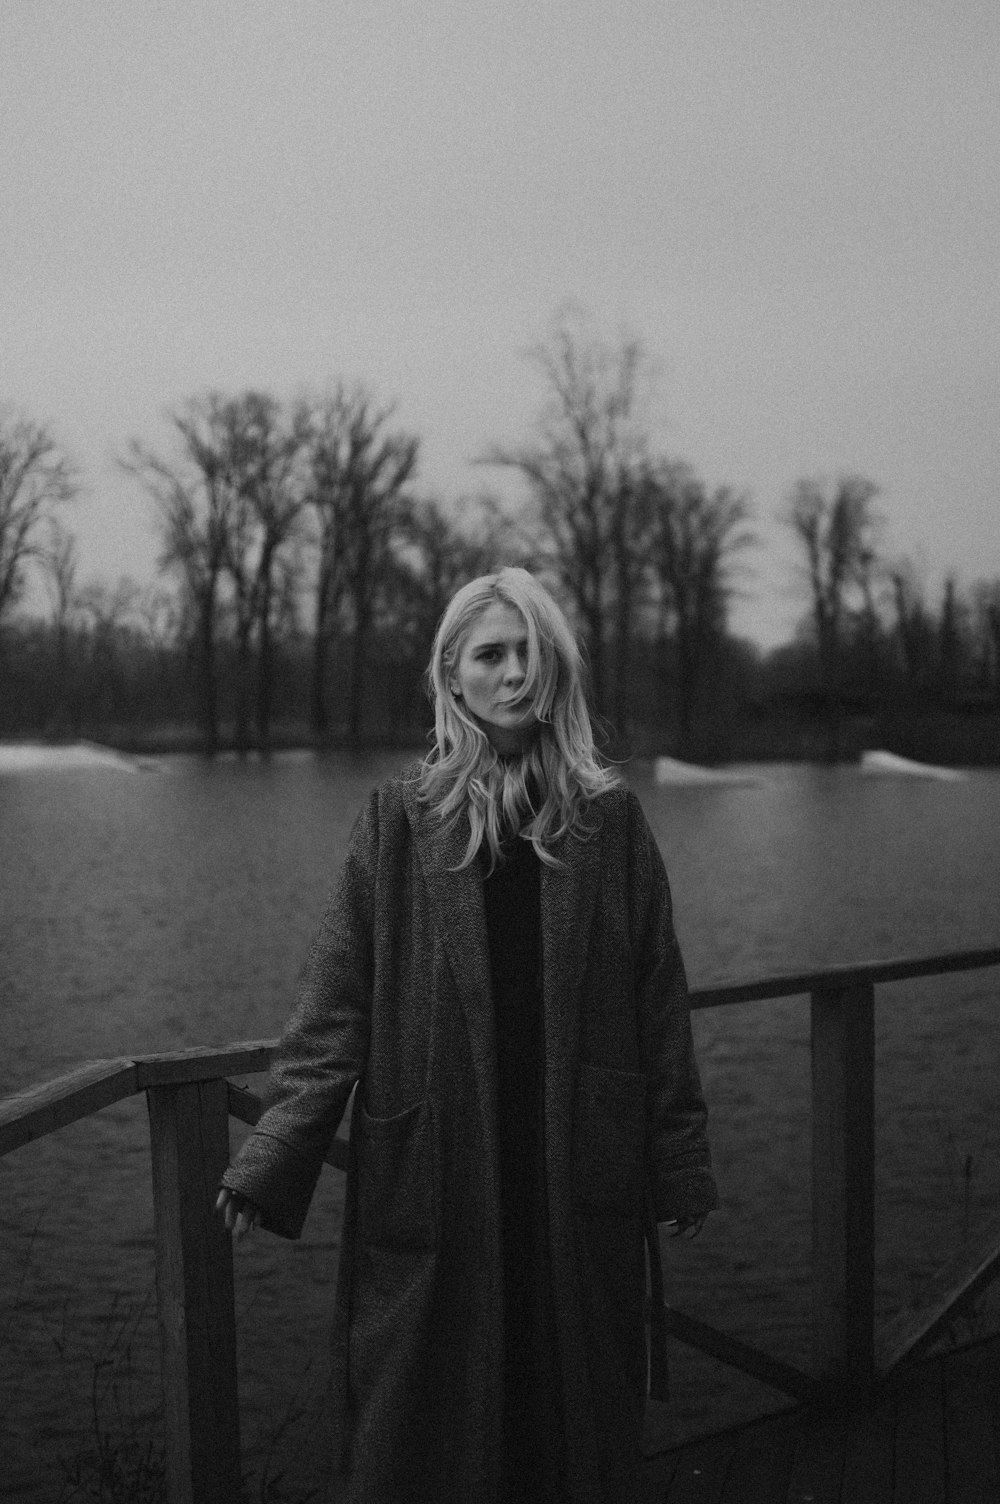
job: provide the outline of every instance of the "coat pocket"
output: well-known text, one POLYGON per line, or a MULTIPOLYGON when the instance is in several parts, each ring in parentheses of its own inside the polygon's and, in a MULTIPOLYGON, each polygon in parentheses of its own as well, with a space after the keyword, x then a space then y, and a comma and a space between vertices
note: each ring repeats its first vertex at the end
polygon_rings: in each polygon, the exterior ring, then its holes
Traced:
POLYGON ((355 1108, 359 1132, 357 1179, 358 1237, 364 1245, 428 1250, 436 1247, 438 1235, 438 1178, 431 1103, 426 1099, 400 1113, 386 1118, 370 1116, 360 1101, 355 1108))
POLYGON ((587 1211, 633 1216, 642 1212, 645 1183, 646 1078, 643 1074, 584 1065, 580 1067, 576 1096, 573 1153, 573 1192, 577 1205, 587 1211))

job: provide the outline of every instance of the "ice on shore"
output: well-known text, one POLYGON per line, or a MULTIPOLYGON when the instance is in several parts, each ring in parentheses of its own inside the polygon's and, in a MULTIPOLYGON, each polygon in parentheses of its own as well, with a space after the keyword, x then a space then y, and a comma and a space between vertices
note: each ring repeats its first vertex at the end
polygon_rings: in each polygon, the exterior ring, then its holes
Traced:
POLYGON ((711 768, 689 764, 667 756, 660 756, 654 759, 654 781, 659 785, 684 786, 735 785, 757 784, 761 781, 755 775, 735 769, 711 768))
POLYGON ((101 768, 133 774, 151 765, 144 760, 92 743, 78 742, 65 745, 51 745, 32 743, 0 744, 0 774, 24 772, 55 772, 96 768, 101 768))
POLYGON ((951 768, 926 764, 899 756, 883 750, 873 750, 862 753, 860 761, 861 772, 869 775, 914 777, 953 782, 965 780, 967 776, 964 772, 951 768))

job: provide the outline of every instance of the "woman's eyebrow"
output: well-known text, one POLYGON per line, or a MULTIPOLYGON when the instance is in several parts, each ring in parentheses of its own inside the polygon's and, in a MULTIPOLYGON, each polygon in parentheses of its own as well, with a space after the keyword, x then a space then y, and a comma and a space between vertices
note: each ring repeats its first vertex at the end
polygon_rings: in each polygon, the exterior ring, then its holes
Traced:
POLYGON ((510 642, 514 642, 516 646, 527 646, 528 642, 527 636, 515 639, 501 639, 478 642, 473 644, 472 651, 477 652, 486 649, 502 648, 507 646, 510 642))

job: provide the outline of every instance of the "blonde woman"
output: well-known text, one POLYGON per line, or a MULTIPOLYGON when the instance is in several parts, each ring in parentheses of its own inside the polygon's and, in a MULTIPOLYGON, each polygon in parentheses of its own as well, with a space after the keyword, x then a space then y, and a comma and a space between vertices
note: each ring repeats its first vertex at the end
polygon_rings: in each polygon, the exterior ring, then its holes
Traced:
POLYGON ((595 756, 576 641, 554 599, 527 571, 510 568, 472 581, 454 596, 437 630, 429 676, 435 711, 435 743, 425 761, 374 790, 359 820, 271 1072, 268 1109, 224 1179, 218 1208, 237 1233, 258 1224, 291 1238, 298 1237, 324 1154, 358 1082, 334 1323, 335 1418, 339 1464, 350 1504, 555 1504, 633 1504, 646 1385, 644 1230, 652 1217, 693 1235, 716 1202, 682 968, 663 863, 638 802, 595 756))

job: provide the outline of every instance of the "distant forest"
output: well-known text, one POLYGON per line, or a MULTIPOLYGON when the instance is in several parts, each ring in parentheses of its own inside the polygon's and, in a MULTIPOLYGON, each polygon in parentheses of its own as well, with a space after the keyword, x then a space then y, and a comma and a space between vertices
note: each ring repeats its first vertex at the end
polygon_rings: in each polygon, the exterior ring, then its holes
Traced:
POLYGON ((914 563, 885 554, 876 483, 858 474, 795 483, 783 519, 798 547, 802 619, 793 641, 766 654, 730 632, 730 610, 758 544, 750 498, 734 486, 709 487, 684 460, 655 452, 639 415, 647 358, 639 341, 603 342, 580 316, 564 313, 531 355, 544 380, 544 399, 523 444, 484 452, 481 464, 515 471, 526 499, 515 512, 485 494, 450 507, 419 485, 420 438, 397 424, 395 411, 359 384, 285 402, 266 392, 212 393, 177 405, 164 451, 134 439, 118 461, 155 506, 161 546, 156 584, 80 582, 71 508, 81 477, 46 425, 11 410, 0 414, 0 738, 89 738, 128 748, 204 750, 422 742, 431 722, 422 680, 436 623, 453 591, 470 578, 506 563, 523 564, 549 583, 575 622, 587 651, 592 699, 606 748, 615 754, 663 752, 701 761, 805 757, 838 761, 874 745, 931 761, 1000 762, 1000 579, 985 579, 963 591, 948 577, 938 599, 929 599, 914 563), (32 570, 44 586, 47 612, 29 612, 24 599, 32 570))

